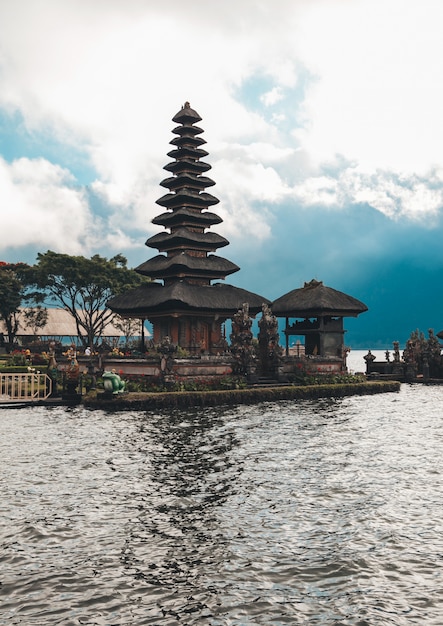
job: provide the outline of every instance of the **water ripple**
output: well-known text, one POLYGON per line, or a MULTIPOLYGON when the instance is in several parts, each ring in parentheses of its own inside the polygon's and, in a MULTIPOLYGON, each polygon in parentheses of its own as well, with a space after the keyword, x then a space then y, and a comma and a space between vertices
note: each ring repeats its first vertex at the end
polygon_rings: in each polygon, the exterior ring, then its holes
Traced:
POLYGON ((297 624, 328 625, 437 625, 443 623, 442 570, 443 546, 441 513, 443 432, 441 426, 442 387, 402 385, 400 393, 379 396, 278 403, 247 407, 109 414, 76 409, 1 410, 0 419, 1 499, 0 504, 0 625, 182 625, 241 626, 297 624))

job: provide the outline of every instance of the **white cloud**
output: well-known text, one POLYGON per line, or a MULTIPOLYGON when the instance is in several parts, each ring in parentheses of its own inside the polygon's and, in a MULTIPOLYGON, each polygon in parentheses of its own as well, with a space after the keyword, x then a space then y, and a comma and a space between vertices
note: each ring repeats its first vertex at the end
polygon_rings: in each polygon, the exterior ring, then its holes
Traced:
POLYGON ((282 100, 283 96, 281 87, 274 87, 273 89, 267 92, 260 97, 260 99, 266 107, 271 106, 282 100))
POLYGON ((435 219, 443 206, 443 187, 431 189, 425 181, 415 176, 401 181, 380 171, 375 178, 359 177, 351 187, 353 191, 352 196, 355 202, 366 202, 389 217, 394 219, 405 218, 431 226, 436 223, 435 219))
POLYGON ((83 189, 75 185, 72 176, 67 170, 44 159, 35 159, 21 158, 9 163, 0 157, 0 205, 5 209, 2 213, 2 228, 5 235, 0 244, 0 250, 4 254, 9 250, 28 246, 37 247, 41 250, 51 249, 62 253, 87 255, 95 253, 104 246, 120 251, 138 246, 141 242, 133 242, 111 214, 108 219, 100 219, 91 212, 87 195, 83 189))
POLYGON ((271 233, 270 223, 271 215, 270 206, 274 205, 289 192, 273 167, 264 167, 262 164, 241 159, 233 159, 231 160, 218 160, 216 166, 219 180, 222 181, 220 194, 214 188, 214 194, 221 200, 221 204, 216 206, 217 213, 221 216, 225 223, 217 229, 228 236, 252 238, 259 240, 267 239, 271 233), (230 185, 229 181, 235 179, 235 185, 230 185))
POLYGON ((338 191, 338 183, 335 178, 324 176, 307 178, 302 184, 297 186, 294 190, 294 198, 306 206, 318 205, 327 206, 339 206, 338 191))
POLYGON ((96 2, 46 0, 44 11, 37 0, 18 0, 12 5, 0 7, 3 66, 2 84, 10 89, 0 92, 0 98, 12 107, 19 106, 26 114, 27 122, 38 124, 56 119, 100 146, 104 139, 128 137, 145 145, 160 140, 164 146, 164 131, 171 129, 170 119, 186 98, 205 115, 205 119, 216 118, 215 132, 226 127, 239 129, 241 135, 257 123, 232 97, 230 89, 258 70, 275 77, 278 84, 293 85, 296 80, 294 61, 288 53, 291 40, 287 31, 284 39, 275 37, 283 28, 281 12, 286 12, 286 25, 293 22, 298 12, 286 1, 277 6, 258 5, 253 1, 216 3, 196 2, 192 8, 177 0, 164 5, 147 5, 136 0, 96 2))
POLYGON ((3 238, 1 246, 3 250, 13 247, 39 244, 42 248, 47 248, 73 254, 83 253, 90 243, 89 227, 93 222, 83 191, 72 187, 72 179, 67 171, 42 159, 34 160, 22 158, 10 164, 0 158, 0 206, 7 208, 2 215, 2 229, 7 236, 3 238))
MULTIPOLYGON (((215 179, 227 230, 245 235, 243 217, 250 216, 256 237, 270 236, 273 205, 293 197, 302 204, 341 206, 346 202, 368 202, 389 216, 411 218, 435 214, 441 207, 439 186, 435 187, 435 165, 443 161, 443 90, 440 86, 440 61, 443 56, 443 41, 440 34, 443 5, 435 0, 296 0, 276 0, 272 3, 197 0, 191 5, 175 0, 165 3, 147 3, 141 0, 65 0, 20 0, 0 4, 0 107, 22 113, 27 130, 44 132, 87 153, 98 176, 91 188, 114 208, 102 225, 99 240, 116 246, 131 245, 128 227, 141 229, 143 238, 151 228, 148 221, 160 211, 155 201, 162 193, 160 186, 173 126, 171 119, 186 99, 201 113, 215 179), (269 120, 239 98, 240 89, 253 77, 265 77, 268 85, 261 92, 247 95, 269 115, 269 120), (398 171, 405 173, 408 185, 395 182, 398 171), (327 175, 324 164, 336 164, 327 175)), ((11 174, 19 165, 2 165, 9 187, 9 204, 18 214, 36 212, 62 222, 48 226, 45 240, 61 241, 69 232, 73 252, 95 240, 94 221, 87 198, 74 188, 65 171, 48 184, 46 177, 57 170, 47 162, 45 174, 38 160, 29 160, 26 186, 11 174), (77 206, 70 216, 49 210, 51 198, 77 206), (33 176, 43 182, 32 194, 25 191, 33 176)), ((40 234, 25 227, 24 241, 41 244, 40 234)))
POLYGON ((400 175, 380 170, 369 174, 358 168, 349 167, 341 172, 335 177, 329 176, 316 176, 308 178, 304 182, 293 189, 293 198, 303 206, 319 206, 335 208, 340 208, 354 204, 368 204, 390 218, 395 219, 404 218, 419 222, 423 225, 433 226, 436 222, 436 218, 443 207, 443 181, 430 185, 428 181, 415 175, 400 175))
POLYGON ((360 165, 368 170, 379 168, 424 172, 443 159, 443 123, 441 113, 443 102, 443 90, 438 79, 443 53, 443 40, 441 36, 443 5, 433 0, 419 2, 395 0, 367 2, 363 0, 340 3, 313 3, 304 17, 299 34, 301 58, 315 78, 308 91, 304 105, 305 129, 294 129, 294 133, 314 158, 320 162, 340 154, 349 159, 356 159, 360 165))

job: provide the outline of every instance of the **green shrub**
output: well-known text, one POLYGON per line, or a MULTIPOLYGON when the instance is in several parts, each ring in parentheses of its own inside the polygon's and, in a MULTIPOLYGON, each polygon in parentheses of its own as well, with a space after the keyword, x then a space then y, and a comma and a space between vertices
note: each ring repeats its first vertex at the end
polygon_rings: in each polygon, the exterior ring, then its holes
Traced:
POLYGON ((328 385, 351 384, 363 382, 367 379, 363 374, 331 373, 320 373, 322 372, 314 373, 301 368, 299 370, 288 377, 293 384, 300 385, 328 385))
MULTIPOLYGON (((4 367, 0 367, 0 373, 28 373, 29 371, 29 366, 19 365, 9 365, 4 367)), ((44 374, 44 370, 37 370, 43 372, 44 374)), ((35 369, 37 368, 32 368, 35 369)))
POLYGON ((190 356, 190 355, 189 351, 179 346, 177 346, 177 349, 174 356, 177 358, 186 358, 190 356))
POLYGON ((235 376, 191 378, 183 377, 174 377, 173 381, 166 383, 162 376, 157 377, 138 375, 131 375, 129 374, 122 377, 126 382, 126 390, 130 392, 160 392, 164 391, 175 392, 205 391, 239 389, 245 388, 247 383, 244 377, 235 376))
POLYGON ((10 358, 9 361, 10 365, 14 366, 18 366, 22 365, 23 366, 29 363, 30 362, 26 355, 22 353, 13 353, 10 358))

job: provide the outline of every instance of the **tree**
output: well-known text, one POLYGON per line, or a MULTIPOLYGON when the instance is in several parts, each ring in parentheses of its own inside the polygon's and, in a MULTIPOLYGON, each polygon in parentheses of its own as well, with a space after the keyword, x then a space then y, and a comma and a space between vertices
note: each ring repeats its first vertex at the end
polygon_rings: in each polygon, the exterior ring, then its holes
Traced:
POLYGON ((20 306, 26 297, 27 287, 27 283, 26 278, 28 266, 22 263, 12 264, 4 262, 0 262, 0 318, 4 321, 7 332, 9 345, 12 345, 19 327, 19 317, 18 317, 20 306))
POLYGON ((37 329, 42 328, 46 325, 48 318, 48 310, 40 305, 37 306, 30 308, 25 309, 23 315, 26 327, 33 329, 34 339, 35 339, 37 335, 37 329))
POLYGON ((130 338, 136 335, 141 334, 141 327, 145 320, 140 320, 132 318, 124 318, 117 314, 115 314, 112 320, 113 325, 119 330, 125 338, 125 348, 128 348, 130 338))
POLYGON ((55 304, 69 311, 75 320, 78 335, 81 339, 84 346, 95 346, 102 335, 106 324, 112 320, 113 312, 106 308, 106 301, 122 292, 138 286, 147 280, 127 267, 127 259, 121 255, 117 255, 110 259, 96 255, 88 259, 82 256, 71 256, 50 251, 44 253, 38 253, 37 264, 31 268, 32 282, 38 292, 43 293, 55 304))

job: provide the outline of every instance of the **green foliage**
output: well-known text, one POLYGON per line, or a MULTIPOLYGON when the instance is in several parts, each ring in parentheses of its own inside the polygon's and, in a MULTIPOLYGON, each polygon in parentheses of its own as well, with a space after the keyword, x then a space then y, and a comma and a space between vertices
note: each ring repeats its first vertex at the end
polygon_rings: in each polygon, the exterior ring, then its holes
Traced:
POLYGON ((179 346, 178 345, 175 353, 175 357, 178 358, 186 358, 190 356, 190 355, 189 351, 179 346))
POLYGON ((27 355, 19 353, 17 354, 13 354, 10 359, 10 365, 15 366, 23 366, 29 363, 30 363, 30 359, 25 356, 27 355))
POLYGON ((8 365, 13 366, 31 365, 31 354, 29 350, 14 350, 8 357, 8 365))
POLYGON ((115 327, 120 330, 121 334, 125 337, 125 347, 128 348, 129 346, 131 337, 137 335, 141 335, 141 326, 143 322, 139 319, 129 318, 122 318, 119 314, 115 314, 112 318, 112 322, 115 327))
POLYGON ((25 297, 27 287, 26 276, 26 271, 27 266, 24 264, 10 264, 3 262, 0 265, 0 318, 4 321, 7 331, 9 343, 13 343, 19 326, 18 315, 19 309, 25 297))
POLYGON ((147 281, 134 271, 128 268, 126 258, 119 254, 110 259, 96 255, 88 259, 82 256, 72 256, 51 251, 44 253, 38 253, 37 264, 30 269, 29 278, 35 290, 34 294, 36 298, 47 298, 56 305, 69 311, 76 323, 78 335, 84 337, 83 344, 95 346, 102 335, 105 325, 112 320, 113 314, 106 306, 108 300, 122 292, 140 285, 147 281))
POLYGON ((225 376, 219 379, 219 389, 242 389, 247 387, 247 382, 244 376, 225 376))
POLYGON ((27 373, 29 370, 29 366, 17 365, 10 365, 8 366, 0 367, 0 373, 27 373))
POLYGON ((313 373, 302 368, 301 368, 291 376, 291 382, 297 385, 332 385, 353 384, 363 382, 366 380, 365 376, 361 374, 333 373, 313 373))
POLYGON ((238 389, 246 387, 246 382, 244 377, 230 376, 220 377, 205 377, 195 378, 175 377, 173 382, 166 384, 163 377, 151 377, 140 375, 125 375, 126 387, 127 391, 132 392, 147 392, 151 393, 168 391, 169 392, 180 392, 203 391, 238 389))
POLYGON ((0 362, 0 367, 16 367, 43 366, 47 366, 49 361, 48 357, 46 353, 38 354, 33 354, 28 350, 15 350, 10 354, 6 356, 8 357, 0 362))
POLYGON ((37 333, 37 329, 42 328, 46 325, 48 317, 47 309, 43 307, 40 304, 35 307, 28 308, 24 313, 25 326, 31 328, 34 332, 35 337, 37 333))

